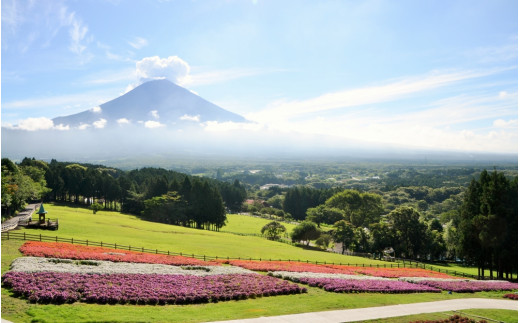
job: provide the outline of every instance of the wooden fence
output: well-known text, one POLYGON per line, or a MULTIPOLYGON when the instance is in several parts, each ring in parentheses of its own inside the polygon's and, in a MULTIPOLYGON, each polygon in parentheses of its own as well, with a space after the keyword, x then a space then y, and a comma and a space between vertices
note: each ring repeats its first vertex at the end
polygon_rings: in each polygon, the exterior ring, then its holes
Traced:
POLYGON ((357 264, 313 261, 298 259, 281 259, 263 258, 241 257, 218 256, 198 255, 186 253, 166 251, 133 246, 107 242, 86 240, 71 238, 63 238, 56 236, 48 236, 40 234, 29 234, 25 232, 8 232, 1 232, 1 240, 8 240, 40 241, 51 242, 62 242, 90 246, 94 246, 147 253, 167 255, 175 255, 189 257, 199 259, 206 261, 215 260, 240 260, 275 261, 298 262, 329 265, 340 265, 360 267, 383 268, 420 268, 434 271, 460 277, 478 279, 478 276, 456 271, 438 268, 422 263, 411 261, 407 263, 405 261, 392 264, 357 264))

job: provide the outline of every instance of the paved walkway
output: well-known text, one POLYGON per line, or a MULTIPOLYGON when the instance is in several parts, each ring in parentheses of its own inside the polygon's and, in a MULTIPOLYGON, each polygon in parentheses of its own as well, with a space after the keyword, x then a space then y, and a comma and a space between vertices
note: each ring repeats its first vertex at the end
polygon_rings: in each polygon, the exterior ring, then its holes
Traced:
POLYGON ((518 301, 508 300, 477 298, 470 298, 466 299, 457 299, 441 301, 405 304, 353 309, 306 313, 248 319, 225 321, 220 322, 247 323, 313 323, 317 322, 324 323, 329 323, 352 322, 393 317, 412 315, 416 314, 442 312, 448 311, 470 309, 499 309, 518 310, 518 301))

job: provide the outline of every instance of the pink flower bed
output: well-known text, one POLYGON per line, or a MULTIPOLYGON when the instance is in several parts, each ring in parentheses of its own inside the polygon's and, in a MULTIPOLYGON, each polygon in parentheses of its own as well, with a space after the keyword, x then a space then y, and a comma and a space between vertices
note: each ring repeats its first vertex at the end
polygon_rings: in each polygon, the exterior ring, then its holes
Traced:
POLYGON ((494 281, 476 281, 478 280, 467 281, 463 280, 457 281, 424 280, 416 282, 416 284, 420 284, 444 290, 462 293, 469 293, 485 291, 498 291, 517 290, 519 284, 502 281, 492 282, 494 281))
POLYGON ((287 281, 257 274, 246 274, 203 276, 178 275, 138 274, 80 274, 45 272, 32 273, 18 272, 8 272, 2 278, 4 286, 11 289, 15 294, 26 298, 32 303, 51 303, 55 304, 72 303, 79 301, 91 303, 106 304, 148 304, 153 305, 202 303, 244 299, 255 297, 288 294, 305 293, 306 289, 287 281))
POLYGON ((441 293, 439 289, 423 285, 418 285, 406 282, 393 280, 357 280, 326 278, 313 278, 301 277, 299 281, 313 287, 320 287, 327 291, 339 293, 343 292, 346 293, 369 292, 390 293, 407 293, 428 292, 441 293))
POLYGON ((205 261, 189 257, 146 253, 106 248, 102 247, 88 246, 66 243, 44 242, 30 241, 25 243, 20 247, 20 251, 26 256, 54 258, 81 260, 103 260, 117 262, 147 263, 171 265, 179 266, 183 265, 204 266, 219 265, 218 263, 205 261))

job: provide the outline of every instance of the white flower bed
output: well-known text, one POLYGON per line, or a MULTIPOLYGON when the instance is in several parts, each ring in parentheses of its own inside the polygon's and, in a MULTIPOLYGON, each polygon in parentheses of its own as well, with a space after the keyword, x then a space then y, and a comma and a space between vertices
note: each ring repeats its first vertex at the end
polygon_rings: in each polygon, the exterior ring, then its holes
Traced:
MULTIPOLYGON (((455 282, 466 282, 477 281, 476 279, 460 278, 461 279, 453 278, 451 279, 447 278, 443 278, 423 277, 401 277, 397 279, 401 281, 406 281, 412 283, 416 283, 424 281, 434 281, 455 282)), ((477 280, 481 283, 508 283, 508 281, 504 280, 477 280)))
POLYGON ((464 278, 459 279, 455 278, 443 278, 423 277, 401 277, 397 279, 400 281, 404 281, 412 283, 416 283, 424 281, 435 281, 454 282, 465 282, 472 281, 469 279, 462 279, 464 278))
POLYGON ((11 271, 18 272, 55 272, 66 273, 89 274, 164 274, 205 276, 212 275, 241 274, 250 274, 255 272, 240 267, 228 266, 174 266, 158 264, 132 263, 101 261, 85 261, 83 262, 75 260, 50 258, 34 257, 21 257, 14 260, 11 266, 11 271))
POLYGON ((267 274, 272 276, 293 281, 299 281, 300 278, 332 278, 354 280, 391 280, 388 278, 379 277, 371 276, 357 275, 339 274, 323 273, 305 272, 299 272, 277 271, 271 271, 267 274))

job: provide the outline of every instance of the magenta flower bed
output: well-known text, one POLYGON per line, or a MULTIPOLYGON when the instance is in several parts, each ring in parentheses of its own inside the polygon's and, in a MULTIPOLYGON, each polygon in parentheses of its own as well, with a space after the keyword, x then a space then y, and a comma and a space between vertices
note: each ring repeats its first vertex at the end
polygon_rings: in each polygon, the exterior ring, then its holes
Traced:
POLYGON ((44 272, 35 273, 13 272, 8 272, 2 278, 4 286, 12 289, 15 295, 24 297, 34 303, 51 303, 55 304, 70 303, 78 301, 102 304, 149 304, 153 305, 201 303, 243 299, 254 297, 288 294, 305 293, 306 289, 292 283, 267 276, 255 274, 206 276, 142 274, 114 274, 110 275, 92 274, 79 274, 44 272))
POLYGON ((416 282, 416 284, 419 284, 432 287, 437 288, 448 291, 463 293, 469 293, 485 291, 491 291, 495 290, 497 291, 518 290, 518 283, 513 283, 501 281, 497 282, 489 281, 435 281, 425 280, 416 282))
POLYGON ((309 286, 322 288, 327 291, 341 293, 369 292, 392 293, 405 293, 428 292, 441 293, 439 289, 424 285, 418 285, 402 281, 382 280, 353 280, 329 278, 299 278, 300 283, 308 284, 309 286))

